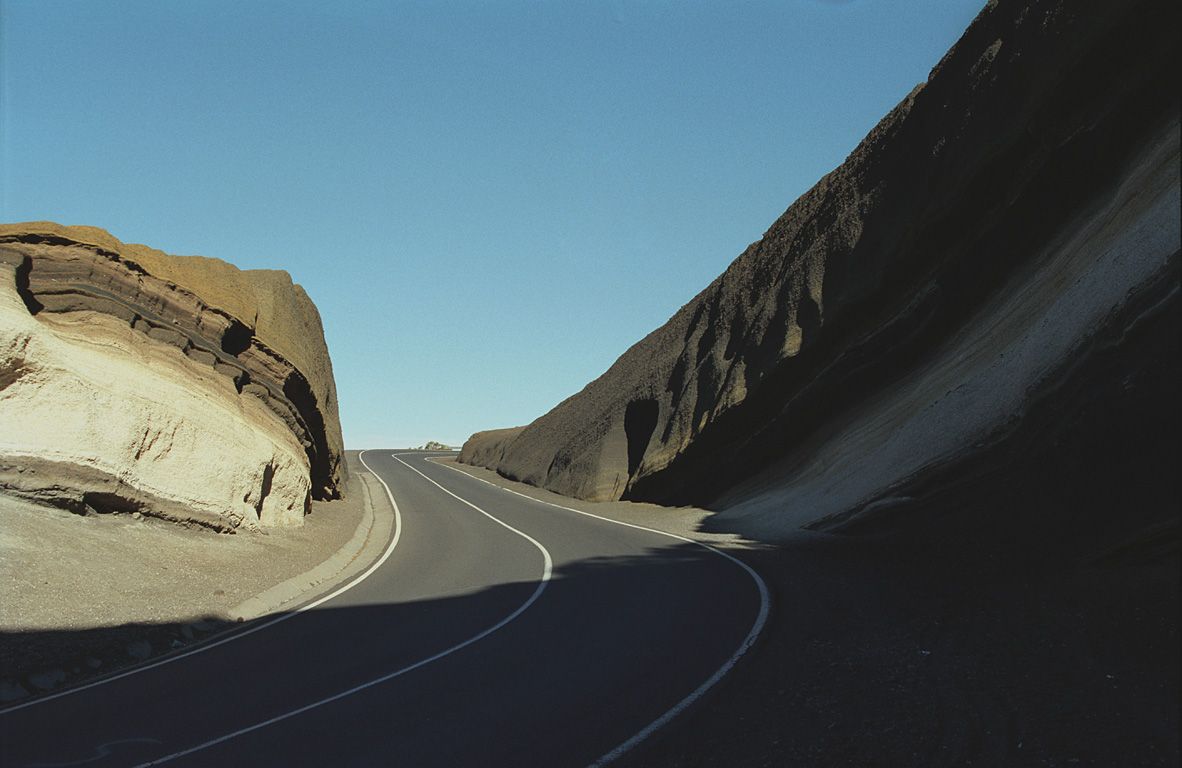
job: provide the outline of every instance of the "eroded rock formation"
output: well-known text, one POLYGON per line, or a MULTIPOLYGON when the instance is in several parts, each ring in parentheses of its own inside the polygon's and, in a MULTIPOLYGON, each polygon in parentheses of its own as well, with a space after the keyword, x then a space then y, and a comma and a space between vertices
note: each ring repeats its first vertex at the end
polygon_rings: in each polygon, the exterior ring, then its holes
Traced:
POLYGON ((1038 0, 989 3, 931 74, 874 129, 845 161, 796 202, 716 280, 669 321, 626 352, 604 375, 524 429, 476 434, 465 444, 460 461, 488 466, 509 477, 589 500, 628 498, 722 509, 716 521, 767 538, 802 525, 845 525, 887 508, 933 473, 988 455, 993 479, 1006 477, 1042 446, 1058 446, 1082 421, 1104 422, 1104 412, 1137 413, 1147 422, 1107 430, 1147 436, 1137 452, 1156 467, 1177 459, 1177 407, 1165 393, 1178 383, 1179 119, 1176 8, 1158 0, 1126 2, 1038 0), (1142 393, 1156 400, 1136 410, 1117 406, 1142 393))
POLYGON ((303 290, 283 271, 243 271, 214 258, 172 256, 144 246, 121 243, 101 229, 38 222, 0 226, 0 488, 80 511, 134 511, 226 529, 242 526, 299 524, 311 500, 339 496, 342 443, 331 365, 318 312, 303 290))

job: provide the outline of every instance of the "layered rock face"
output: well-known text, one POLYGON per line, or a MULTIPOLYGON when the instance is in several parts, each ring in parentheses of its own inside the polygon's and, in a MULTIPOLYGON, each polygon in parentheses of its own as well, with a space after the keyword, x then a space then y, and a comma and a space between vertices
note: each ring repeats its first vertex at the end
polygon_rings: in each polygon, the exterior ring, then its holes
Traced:
POLYGON ((132 511, 224 529, 301 523, 311 500, 338 497, 343 449, 332 370, 318 312, 303 290, 283 271, 243 271, 216 259, 174 256, 142 246, 121 243, 101 229, 35 223, 0 225, 0 489, 83 512, 132 511))
MULTIPOLYGON (((844 163, 798 200, 716 280, 665 324, 626 352, 604 375, 524 429, 476 434, 465 445, 460 459, 566 495, 595 500, 630 499, 711 507, 722 525, 768 538, 803 525, 848 525, 891 506, 907 488, 977 457, 991 462, 990 477, 1004 477, 1043 446, 1056 447, 1084 422, 1097 425, 1094 434, 1145 435, 1135 453, 1158 467, 1177 459, 1178 408, 1171 393, 1179 378, 1179 54, 1173 8, 1168 2, 1039 1, 990 3, 922 84, 881 121, 844 163), (1143 423, 1110 424, 1105 413, 1138 414, 1143 423), (1137 397, 1156 398, 1130 410, 1122 405, 1137 397)), ((1159 497, 1178 499, 1174 481, 1159 497)))

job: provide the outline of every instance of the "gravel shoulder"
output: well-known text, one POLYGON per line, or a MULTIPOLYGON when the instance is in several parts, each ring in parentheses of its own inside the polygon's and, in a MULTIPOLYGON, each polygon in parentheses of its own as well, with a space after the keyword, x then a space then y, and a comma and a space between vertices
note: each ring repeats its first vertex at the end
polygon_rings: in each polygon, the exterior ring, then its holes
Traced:
POLYGON ((238 620, 244 604, 257 608, 258 595, 309 596, 350 575, 370 552, 356 550, 373 522, 372 482, 358 462, 356 452, 346 452, 348 478, 342 500, 315 503, 303 526, 226 535, 149 518, 112 514, 86 517, 8 497, 0 497, 0 703, 66 685, 165 653, 225 629, 238 620))

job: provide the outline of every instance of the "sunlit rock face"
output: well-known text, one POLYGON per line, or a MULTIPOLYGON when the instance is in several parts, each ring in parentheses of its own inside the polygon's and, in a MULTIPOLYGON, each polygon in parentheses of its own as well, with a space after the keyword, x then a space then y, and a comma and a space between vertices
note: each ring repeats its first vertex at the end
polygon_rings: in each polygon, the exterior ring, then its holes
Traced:
POLYGON ((339 496, 342 445, 332 371, 318 312, 303 290, 281 271, 243 271, 216 259, 173 256, 142 246, 121 243, 101 229, 38 222, 0 226, 0 488, 82 512, 132 511, 224 529, 301 523, 311 500, 339 496))
MULTIPOLYGON (((1179 56, 1171 3, 1039 0, 990 3, 924 82, 883 119, 844 162, 797 201, 715 281, 666 323, 626 352, 604 375, 519 432, 478 433, 465 446, 460 459, 557 492, 593 500, 626 498, 722 509, 716 519, 753 535, 774 536, 800 526, 837 524, 884 507, 902 485, 1009 440, 1025 449, 989 453, 997 478, 1038 445, 1054 446, 1071 431, 1054 413, 1057 402, 1083 419, 1102 419, 1111 391, 1135 392, 1137 371, 1153 371, 1153 382, 1176 382, 1179 242, 1179 56)), ((1177 408, 1162 394, 1160 403, 1140 410, 1146 419, 1176 419, 1177 408)))

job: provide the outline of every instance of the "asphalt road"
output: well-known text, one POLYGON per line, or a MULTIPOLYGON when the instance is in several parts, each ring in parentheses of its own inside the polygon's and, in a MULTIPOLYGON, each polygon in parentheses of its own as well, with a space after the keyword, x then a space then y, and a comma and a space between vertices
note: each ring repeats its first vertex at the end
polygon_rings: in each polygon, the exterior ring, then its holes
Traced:
POLYGON ((399 519, 381 564, 336 596, 270 626, 248 625, 231 641, 82 690, 0 712, 0 765, 6 766, 399 766, 599 766, 643 746, 643 741, 703 694, 749 646, 768 615, 763 582, 738 562, 698 544, 534 501, 427 460, 427 454, 366 451, 361 458, 391 491, 399 519))

